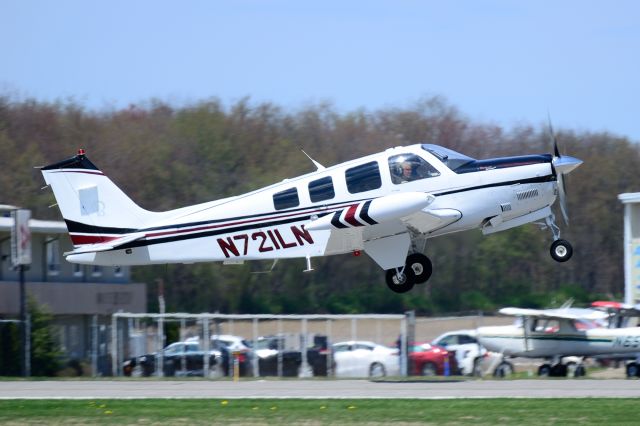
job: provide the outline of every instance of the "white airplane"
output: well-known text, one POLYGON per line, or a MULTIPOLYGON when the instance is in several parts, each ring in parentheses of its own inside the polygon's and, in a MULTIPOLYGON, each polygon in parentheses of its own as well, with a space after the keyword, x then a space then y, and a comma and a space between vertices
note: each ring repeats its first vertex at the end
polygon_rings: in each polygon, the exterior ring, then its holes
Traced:
POLYGON ((568 261, 573 251, 571 245, 561 238, 551 207, 559 195, 562 214, 566 217, 563 175, 582 164, 579 159, 560 155, 554 143, 554 153, 478 160, 437 145, 417 144, 392 149, 326 168, 309 157, 316 167, 316 171, 238 196, 164 212, 150 212, 139 207, 87 158, 83 149, 69 159, 40 168, 46 183, 51 186, 75 248, 64 255, 69 262, 96 265, 137 265, 215 261, 240 263, 247 260, 290 258, 307 258, 307 270, 312 270, 310 258, 345 253, 367 253, 386 273, 387 284, 395 292, 408 292, 415 284, 426 282, 432 274, 432 263, 422 252, 429 238, 460 231, 480 228, 485 235, 533 222, 551 228, 554 240, 550 250, 552 258, 560 262, 568 261))
MULTIPOLYGON (((511 307, 501 309, 499 313, 520 318, 514 325, 478 327, 477 332, 479 342, 489 350, 501 353, 505 356, 513 357, 544 358, 548 360, 538 368, 538 375, 567 376, 567 364, 563 363, 562 357, 583 357, 614 354, 632 354, 640 351, 640 327, 607 328, 611 314, 599 310, 564 307, 557 309, 524 309, 511 307)), ((584 375, 584 366, 578 365, 575 375, 584 375)))

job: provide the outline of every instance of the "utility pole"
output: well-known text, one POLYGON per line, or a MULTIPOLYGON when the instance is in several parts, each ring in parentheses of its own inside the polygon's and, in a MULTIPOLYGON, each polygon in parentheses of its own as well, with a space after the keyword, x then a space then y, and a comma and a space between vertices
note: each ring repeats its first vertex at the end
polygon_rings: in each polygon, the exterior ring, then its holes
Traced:
POLYGON ((18 269, 19 277, 19 317, 21 324, 21 346, 23 353, 21 368, 22 376, 27 377, 31 376, 30 353, 30 329, 27 325, 28 311, 27 313, 25 282, 25 271, 31 263, 31 234, 29 226, 29 222, 31 215, 30 210, 24 209, 16 209, 11 212, 13 220, 13 225, 11 237, 11 256, 13 266, 18 269))

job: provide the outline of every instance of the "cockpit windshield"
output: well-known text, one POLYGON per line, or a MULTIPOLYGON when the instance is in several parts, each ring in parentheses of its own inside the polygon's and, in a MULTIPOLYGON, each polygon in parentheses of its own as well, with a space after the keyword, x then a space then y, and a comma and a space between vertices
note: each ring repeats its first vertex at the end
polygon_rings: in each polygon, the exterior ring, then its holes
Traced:
POLYGON ((431 144, 422 144, 421 147, 428 152, 435 156, 453 171, 470 162, 476 161, 475 159, 462 154, 452 150, 437 145, 431 144))

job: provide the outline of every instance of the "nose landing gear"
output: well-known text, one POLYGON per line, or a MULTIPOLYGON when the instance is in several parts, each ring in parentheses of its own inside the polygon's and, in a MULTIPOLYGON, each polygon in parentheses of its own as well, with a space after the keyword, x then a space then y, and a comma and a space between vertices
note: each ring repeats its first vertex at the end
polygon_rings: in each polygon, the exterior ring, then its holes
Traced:
POLYGON ((566 262, 572 257, 573 251, 572 245, 566 240, 560 238, 560 231, 559 227, 555 224, 555 217, 552 213, 551 215, 545 218, 546 227, 549 227, 552 231, 554 240, 550 247, 550 254, 553 259, 558 262, 566 262))

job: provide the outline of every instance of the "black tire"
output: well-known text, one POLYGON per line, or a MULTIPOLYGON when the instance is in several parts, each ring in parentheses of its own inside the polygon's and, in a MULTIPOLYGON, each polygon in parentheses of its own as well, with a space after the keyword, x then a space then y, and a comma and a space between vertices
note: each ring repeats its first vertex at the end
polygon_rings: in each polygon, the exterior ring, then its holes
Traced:
POLYGON ((415 283, 415 277, 412 268, 404 268, 403 272, 399 277, 395 268, 386 271, 386 282, 388 287, 393 291, 397 293, 404 293, 410 291, 413 287, 415 283))
POLYGON ((567 375, 568 369, 566 364, 562 364, 558 363, 558 364, 552 366, 551 369, 550 376, 555 377, 567 377, 567 375))
POLYGON ((433 271, 432 264, 429 258, 425 255, 421 253, 413 253, 407 257, 406 264, 406 268, 409 268, 413 270, 415 277, 415 284, 421 284, 426 282, 431 276, 433 271))
POLYGON ((586 376, 586 370, 584 366, 582 365, 578 365, 575 371, 574 376, 575 377, 582 377, 586 376))
POLYGON ((549 377, 551 372, 551 366, 548 364, 542 364, 538 369, 538 376, 543 377, 549 377))
POLYGON ((473 369, 471 373, 471 376, 476 377, 481 377, 482 375, 482 358, 480 357, 475 359, 473 365, 473 369))
POLYGON ((503 360, 496 368, 494 372, 494 376, 502 378, 507 377, 512 375, 514 371, 514 367, 513 366, 510 362, 504 361, 503 360))
POLYGON ((423 366, 421 371, 421 375, 423 376, 427 376, 431 377, 437 375, 437 368, 435 364, 431 362, 426 362, 423 366))
POLYGON ((385 377, 386 375, 386 371, 383 365, 379 363, 375 362, 375 363, 371 364, 369 371, 369 377, 372 378, 376 378, 385 377))
POLYGON ((550 254, 553 259, 558 262, 566 262, 571 258, 573 253, 573 249, 571 245, 568 241, 562 239, 558 239, 551 244, 550 249, 550 254))
POLYGON ((637 363, 634 362, 630 363, 626 366, 626 374, 628 378, 638 377, 640 374, 640 369, 637 363))

